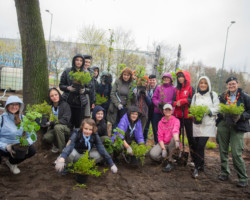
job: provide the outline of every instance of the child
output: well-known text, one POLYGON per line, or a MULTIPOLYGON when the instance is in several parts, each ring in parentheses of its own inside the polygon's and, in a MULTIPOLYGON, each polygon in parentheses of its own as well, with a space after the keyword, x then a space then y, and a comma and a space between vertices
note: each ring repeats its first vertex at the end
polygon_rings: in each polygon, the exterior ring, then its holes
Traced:
MULTIPOLYGON (((180 147, 179 137, 179 133, 180 123, 178 119, 172 115, 173 111, 173 107, 169 104, 165 104, 163 108, 164 117, 162 117, 162 118, 158 125, 158 141, 159 143, 152 148, 150 152, 150 156, 152 160, 159 161, 163 160, 162 159, 167 157, 167 152, 171 153, 174 148, 179 149, 180 147)), ((163 172, 170 172, 173 168, 173 166, 171 162, 171 158, 170 158, 166 167, 163 168, 163 172)))
POLYGON ((72 135, 69 140, 66 147, 64 148, 62 153, 58 158, 55 163, 57 163, 55 167, 56 171, 61 172, 64 168, 65 164, 65 160, 68 163, 72 163, 77 162, 77 160, 81 157, 84 152, 88 150, 90 158, 95 159, 96 164, 97 163, 101 162, 104 158, 111 167, 112 174, 113 173, 117 173, 118 170, 112 159, 105 149, 102 143, 98 134, 97 133, 97 128, 95 123, 93 119, 88 118, 83 120, 81 124, 80 129, 75 129, 72 134, 72 135), (97 149, 93 149, 94 144, 97 149))

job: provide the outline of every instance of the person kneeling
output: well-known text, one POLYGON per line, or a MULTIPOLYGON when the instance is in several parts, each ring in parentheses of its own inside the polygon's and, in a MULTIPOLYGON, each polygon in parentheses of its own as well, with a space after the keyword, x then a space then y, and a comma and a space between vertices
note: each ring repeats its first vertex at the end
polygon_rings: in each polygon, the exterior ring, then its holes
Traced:
POLYGON ((179 134, 180 123, 178 119, 172 115, 173 111, 173 107, 169 104, 165 104, 163 108, 164 117, 162 117, 162 118, 158 125, 158 141, 159 143, 152 148, 150 152, 150 156, 152 160, 160 162, 164 159, 168 159, 168 163, 167 166, 163 168, 163 172, 170 172, 173 168, 173 167, 170 156, 175 147, 176 149, 180 149, 179 134))
POLYGON ((103 159, 104 158, 111 167, 112 174, 113 173, 117 173, 118 170, 112 159, 105 149, 102 143, 98 134, 97 133, 97 128, 95 123, 93 119, 88 118, 83 120, 81 124, 80 129, 75 129, 72 134, 66 146, 63 150, 61 155, 59 156, 55 162, 56 164, 55 168, 57 172, 62 172, 65 166, 65 162, 68 163, 73 163, 77 162, 84 152, 88 150, 90 158, 94 159, 96 163, 100 163, 103 159), (96 147, 96 149, 93 148, 94 144, 96 147))

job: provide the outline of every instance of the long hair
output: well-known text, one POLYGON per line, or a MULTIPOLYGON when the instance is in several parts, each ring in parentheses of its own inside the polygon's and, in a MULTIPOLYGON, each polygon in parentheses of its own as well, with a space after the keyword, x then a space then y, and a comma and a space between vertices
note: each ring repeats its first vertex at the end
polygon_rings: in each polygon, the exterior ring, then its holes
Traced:
POLYGON ((50 98, 50 93, 53 89, 54 90, 58 93, 59 97, 59 101, 58 104, 60 104, 63 100, 62 96, 58 89, 54 87, 53 87, 49 89, 48 94, 48 103, 49 105, 53 105, 53 102, 50 98))
POLYGON ((123 80, 123 75, 126 71, 130 76, 129 82, 132 82, 133 78, 133 74, 131 69, 127 67, 123 69, 119 77, 120 80, 123 80))

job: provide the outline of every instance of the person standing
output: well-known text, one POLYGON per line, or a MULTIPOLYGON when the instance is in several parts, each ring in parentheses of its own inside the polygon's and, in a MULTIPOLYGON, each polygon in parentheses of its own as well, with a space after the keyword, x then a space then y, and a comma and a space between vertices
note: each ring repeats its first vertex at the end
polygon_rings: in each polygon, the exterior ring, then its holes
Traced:
POLYGON ((220 102, 224 104, 235 104, 238 106, 243 103, 245 110, 242 115, 233 118, 234 124, 232 125, 227 124, 225 117, 221 114, 218 115, 217 124, 217 136, 216 138, 219 145, 221 164, 221 172, 219 176, 218 175, 219 180, 224 181, 228 180, 230 174, 230 170, 228 165, 229 157, 229 145, 231 145, 231 151, 234 169, 235 169, 239 179, 239 181, 237 184, 238 187, 246 187, 248 184, 248 177, 247 175, 244 161, 242 157, 242 152, 244 148, 244 133, 250 131, 249 121, 250 117, 250 96, 246 93, 240 88, 239 89, 239 84, 237 78, 232 76, 228 78, 226 82, 228 90, 226 92, 219 96, 220 102))

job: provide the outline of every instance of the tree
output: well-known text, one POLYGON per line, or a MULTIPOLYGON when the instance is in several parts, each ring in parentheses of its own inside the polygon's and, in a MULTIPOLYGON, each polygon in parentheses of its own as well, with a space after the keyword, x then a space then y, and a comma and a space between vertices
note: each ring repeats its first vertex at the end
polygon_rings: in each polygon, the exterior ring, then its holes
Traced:
POLYGON ((23 98, 25 104, 30 104, 39 103, 47 98, 48 88, 48 68, 46 50, 43 28, 42 24, 40 11, 39 0, 15 0, 15 4, 17 13, 18 24, 21 38, 22 51, 23 65, 23 98))

